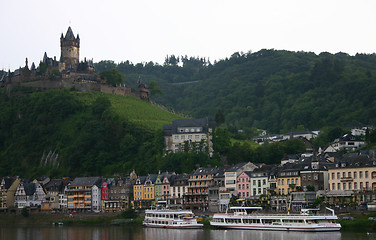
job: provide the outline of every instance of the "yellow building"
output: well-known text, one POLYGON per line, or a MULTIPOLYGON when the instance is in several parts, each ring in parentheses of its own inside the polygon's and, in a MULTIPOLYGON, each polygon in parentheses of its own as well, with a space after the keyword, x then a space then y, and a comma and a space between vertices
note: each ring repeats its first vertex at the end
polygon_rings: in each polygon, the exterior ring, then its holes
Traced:
POLYGON ((329 169, 329 186, 330 190, 353 190, 357 191, 368 190, 376 190, 376 162, 365 158, 358 157, 350 160, 348 159, 340 163, 336 164, 335 168, 329 169))
POLYGON ((133 204, 135 208, 148 207, 152 204, 151 203, 155 200, 155 188, 154 183, 157 177, 157 175, 153 174, 146 176, 140 176, 136 181, 136 182, 133 187, 134 195, 134 200, 133 204))
POLYGON ((287 195, 294 191, 295 191, 301 187, 301 182, 300 173, 298 169, 293 169, 285 168, 278 172, 277 176, 276 193, 279 195, 287 195))

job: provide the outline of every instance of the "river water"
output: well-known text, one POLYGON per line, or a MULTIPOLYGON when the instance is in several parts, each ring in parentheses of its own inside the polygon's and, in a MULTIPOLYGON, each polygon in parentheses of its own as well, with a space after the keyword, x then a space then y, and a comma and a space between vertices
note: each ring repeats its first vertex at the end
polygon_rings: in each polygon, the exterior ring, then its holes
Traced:
POLYGON ((8 226, 4 227, 0 226, 0 239, 3 240, 83 240, 121 240, 130 239, 141 240, 145 239, 150 240, 168 240, 172 239, 185 240, 202 240, 206 239, 217 240, 233 239, 238 240, 244 239, 255 240, 376 240, 376 233, 335 232, 318 233, 304 232, 287 232, 248 230, 214 230, 204 229, 186 230, 168 229, 146 228, 130 226, 43 226, 39 227, 31 226, 8 226))

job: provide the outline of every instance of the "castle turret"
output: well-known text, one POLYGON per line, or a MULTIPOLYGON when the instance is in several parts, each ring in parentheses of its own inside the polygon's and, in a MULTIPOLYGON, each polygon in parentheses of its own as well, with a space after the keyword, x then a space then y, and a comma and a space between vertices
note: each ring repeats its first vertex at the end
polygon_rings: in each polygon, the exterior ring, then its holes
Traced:
POLYGON ((77 37, 75 37, 71 28, 72 27, 69 27, 65 36, 65 38, 62 33, 60 40, 61 44, 61 56, 60 60, 65 63, 65 68, 68 69, 76 69, 78 65, 79 61, 79 50, 80 40, 78 35, 77 33, 77 37))

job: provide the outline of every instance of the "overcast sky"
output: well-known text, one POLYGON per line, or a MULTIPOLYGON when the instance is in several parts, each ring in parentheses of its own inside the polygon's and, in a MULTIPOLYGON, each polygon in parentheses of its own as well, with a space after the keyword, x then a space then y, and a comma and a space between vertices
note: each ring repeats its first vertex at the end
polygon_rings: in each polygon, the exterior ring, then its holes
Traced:
POLYGON ((103 60, 112 60, 118 62, 129 60, 134 63, 151 61, 163 64, 166 55, 184 55, 210 58, 211 62, 228 57, 235 52, 255 52, 263 48, 270 49, 314 52, 318 54, 325 51, 333 53, 344 52, 353 55, 357 53, 376 53, 376 0, 256 0, 246 0, 242 1, 232 0, 192 0, 188 1, 170 0, 105 0, 66 0, 62 1, 42 0, 5 0, 0 3, 0 69, 13 70, 25 64, 25 58, 37 65, 46 51, 49 57, 60 57, 60 37, 71 26, 74 34, 79 34, 81 40, 80 51, 80 61, 85 57, 92 59, 96 62, 103 60))

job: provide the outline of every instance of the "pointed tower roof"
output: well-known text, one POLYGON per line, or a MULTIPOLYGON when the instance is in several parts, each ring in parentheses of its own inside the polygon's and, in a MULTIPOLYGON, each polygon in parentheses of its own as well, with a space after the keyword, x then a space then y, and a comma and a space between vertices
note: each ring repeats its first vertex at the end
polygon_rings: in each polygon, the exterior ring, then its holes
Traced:
POLYGON ((70 26, 69 27, 66 34, 65 39, 68 40, 74 40, 75 38, 72 30, 70 26))

